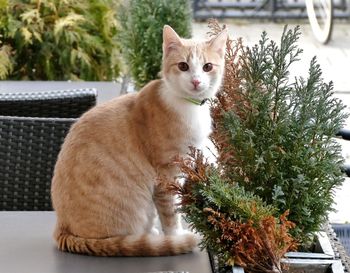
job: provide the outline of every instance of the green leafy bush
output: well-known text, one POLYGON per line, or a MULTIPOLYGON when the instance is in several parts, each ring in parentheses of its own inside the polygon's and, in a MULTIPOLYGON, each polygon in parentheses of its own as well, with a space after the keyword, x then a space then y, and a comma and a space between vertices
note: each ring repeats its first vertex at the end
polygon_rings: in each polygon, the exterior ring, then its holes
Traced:
POLYGON ((110 80, 118 76, 119 72, 118 57, 118 45, 116 40, 117 28, 115 0, 94 0, 90 1, 76 0, 38 0, 34 1, 0 0, 0 78, 39 80, 110 80))
POLYGON ((180 36, 185 37, 190 36, 191 15, 191 11, 188 0, 174 0, 170 1, 164 0, 129 0, 127 5, 120 9, 120 20, 123 31, 119 34, 123 55, 127 66, 130 70, 129 73, 135 82, 137 87, 140 88, 150 81, 157 78, 161 68, 162 56, 162 30, 164 25, 167 24, 174 28, 180 36))

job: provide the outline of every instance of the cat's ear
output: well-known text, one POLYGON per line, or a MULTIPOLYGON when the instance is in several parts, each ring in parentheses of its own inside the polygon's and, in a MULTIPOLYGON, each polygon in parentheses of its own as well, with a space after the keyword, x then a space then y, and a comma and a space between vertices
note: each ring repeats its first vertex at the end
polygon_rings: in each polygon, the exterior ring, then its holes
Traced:
POLYGON ((168 55, 171 50, 183 45, 181 39, 178 35, 170 26, 166 25, 165 25, 163 29, 163 52, 164 56, 168 55))
POLYGON ((222 57, 224 56, 226 48, 226 42, 228 38, 227 28, 224 28, 223 30, 208 42, 210 48, 218 53, 222 57))

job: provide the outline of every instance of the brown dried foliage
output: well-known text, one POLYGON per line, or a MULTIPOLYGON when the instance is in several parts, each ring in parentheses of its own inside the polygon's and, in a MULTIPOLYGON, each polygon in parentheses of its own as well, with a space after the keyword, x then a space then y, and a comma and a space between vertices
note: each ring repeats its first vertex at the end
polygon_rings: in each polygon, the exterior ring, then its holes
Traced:
MULTIPOLYGON (((218 159, 219 164, 232 166, 234 162, 232 162, 235 158, 229 146, 227 139, 227 133, 223 126, 223 117, 224 113, 231 111, 235 112, 240 118, 245 119, 245 110, 250 109, 250 105, 246 97, 242 86, 243 78, 241 74, 242 65, 246 65, 246 60, 244 48, 241 37, 235 40, 229 38, 226 45, 225 64, 225 73, 221 90, 220 90, 212 104, 211 113, 213 120, 213 131, 211 135, 211 138, 219 154, 218 159)), ((208 34, 212 36, 216 35, 225 28, 225 26, 221 27, 215 19, 209 20, 209 27, 211 31, 208 34)))
MULTIPOLYGON (((249 104, 247 99, 245 98, 243 90, 241 88, 242 81, 242 77, 240 74, 242 66, 246 63, 245 59, 245 52, 241 37, 236 40, 233 40, 229 38, 226 43, 225 66, 225 71, 224 78, 221 90, 217 95, 217 97, 212 106, 212 116, 214 120, 214 123, 216 123, 222 119, 222 114, 227 111, 234 110, 239 116, 244 117, 244 113, 240 111, 242 105, 249 108, 249 104)), ((226 28, 225 26, 221 27, 215 19, 209 20, 209 28, 212 30, 207 33, 211 36, 214 36, 221 32, 222 30, 226 28)))
POLYGON ((179 205, 184 206, 197 201, 193 196, 193 192, 192 189, 195 184, 200 183, 205 183, 208 181, 208 177, 210 166, 209 162, 205 159, 202 152, 193 147, 188 148, 190 149, 188 157, 184 158, 179 157, 176 159, 176 163, 179 167, 181 171, 186 177, 186 182, 182 185, 176 181, 170 184, 169 188, 174 194, 178 194, 181 198, 179 205))
POLYGON ((204 210, 208 215, 208 221, 217 229, 222 230, 222 236, 217 240, 227 252, 228 251, 233 258, 233 262, 245 268, 247 272, 265 272, 269 273, 276 272, 282 272, 280 263, 281 259, 288 250, 295 249, 296 245, 287 231, 295 225, 286 219, 288 212, 284 213, 280 218, 279 224, 273 216, 269 216, 263 219, 259 223, 255 223, 251 220, 244 222, 236 221, 232 220, 224 213, 208 208, 204 210))

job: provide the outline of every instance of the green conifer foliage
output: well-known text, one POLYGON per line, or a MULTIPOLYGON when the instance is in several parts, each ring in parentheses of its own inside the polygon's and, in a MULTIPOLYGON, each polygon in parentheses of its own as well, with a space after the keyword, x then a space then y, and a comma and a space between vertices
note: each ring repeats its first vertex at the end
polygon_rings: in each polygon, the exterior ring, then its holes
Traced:
POLYGON ((346 116, 343 111, 344 105, 333 96, 333 84, 323 82, 320 67, 314 57, 311 61, 307 78, 290 79, 290 66, 301 57, 301 51, 296 44, 300 35, 299 28, 292 30, 285 28, 279 45, 269 40, 264 32, 258 45, 245 49, 241 57, 241 68, 237 76, 241 80, 236 93, 242 100, 233 107, 222 112, 220 103, 216 105, 216 111, 221 111, 221 119, 217 120, 216 131, 213 136, 222 158, 229 158, 220 162, 225 171, 225 177, 262 199, 266 203, 278 209, 275 217, 289 211, 288 219, 296 224, 291 233, 300 243, 307 243, 311 237, 313 232, 318 231, 332 209, 334 190, 341 185, 344 179, 341 173, 342 158, 340 145, 333 138, 342 125, 346 116), (224 138, 225 145, 221 145, 224 138))

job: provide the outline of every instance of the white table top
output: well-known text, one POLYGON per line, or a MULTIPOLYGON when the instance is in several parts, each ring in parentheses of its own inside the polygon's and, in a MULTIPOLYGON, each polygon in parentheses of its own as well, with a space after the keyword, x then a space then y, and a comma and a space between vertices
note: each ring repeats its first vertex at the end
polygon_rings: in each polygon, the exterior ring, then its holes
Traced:
POLYGON ((52 212, 8 212, 0 211, 0 273, 91 273, 132 273, 147 272, 176 271, 194 273, 211 273, 210 264, 207 253, 197 250, 192 253, 183 255, 167 257, 94 257, 60 252, 56 248, 52 235, 55 221, 55 214, 52 212))

